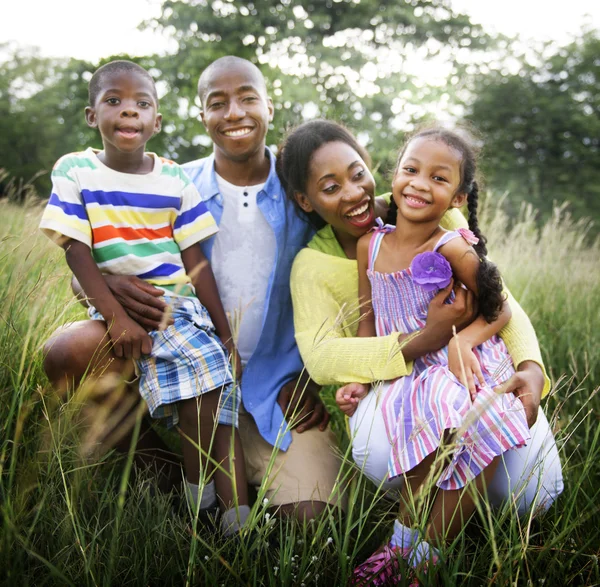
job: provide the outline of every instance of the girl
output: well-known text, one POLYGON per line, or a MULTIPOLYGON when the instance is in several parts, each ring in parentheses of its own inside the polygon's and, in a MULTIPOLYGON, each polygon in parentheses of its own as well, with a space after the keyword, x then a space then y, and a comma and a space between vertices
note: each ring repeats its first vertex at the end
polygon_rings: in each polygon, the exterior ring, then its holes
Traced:
MULTIPOLYGON (((457 133, 433 127, 418 133, 409 140, 401 153, 392 186, 393 201, 388 218, 396 227, 379 223, 373 234, 364 235, 358 242, 359 296, 365 307, 358 329, 358 336, 385 336, 393 332, 411 333, 425 327, 428 306, 435 295, 451 283, 453 275, 478 296, 480 316, 445 347, 415 360, 411 374, 391 382, 382 392, 381 409, 391 448, 388 465, 389 478, 406 475, 402 491, 402 509, 390 543, 355 570, 358 581, 386 582, 397 574, 397 556, 403 556, 414 567, 428 560, 435 563, 437 551, 429 543, 432 539, 455 534, 473 511, 474 503, 465 487, 474 479, 479 490, 493 474, 499 458, 506 450, 524 445, 531 438, 522 402, 511 394, 498 395, 492 389, 514 374, 505 344, 495 335, 510 319, 510 310, 504 300, 499 272, 486 258, 485 240, 477 225, 478 186, 475 180, 475 153, 469 142, 457 133), (447 456, 440 472, 434 472, 436 484, 442 491, 435 497, 422 542, 406 505, 424 488, 433 466, 447 456), (445 231, 439 224, 448 209, 461 206, 468 202, 470 230, 445 231)), ((357 384, 337 390, 336 402, 347 415, 354 415, 358 400, 366 395, 367 387, 357 384)))

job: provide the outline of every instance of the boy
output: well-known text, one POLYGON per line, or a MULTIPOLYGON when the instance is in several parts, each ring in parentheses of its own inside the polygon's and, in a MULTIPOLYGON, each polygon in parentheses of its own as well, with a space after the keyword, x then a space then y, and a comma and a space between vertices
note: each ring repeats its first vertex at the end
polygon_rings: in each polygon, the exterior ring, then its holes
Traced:
POLYGON ((141 67, 129 61, 113 61, 96 70, 89 84, 89 105, 84 112, 89 126, 100 130, 104 149, 66 155, 58 161, 52 173, 53 191, 39 227, 65 250, 67 262, 89 299, 91 318, 105 321, 115 357, 134 358, 140 375, 139 388, 154 418, 165 418, 169 426, 179 423, 188 492, 201 509, 215 505, 217 492, 223 512, 220 526, 227 536, 242 527, 249 512, 243 458, 230 462, 231 425, 235 427, 233 438, 237 440, 237 413, 239 394, 228 365, 227 350, 237 359, 226 317, 216 287, 213 273, 198 244, 219 230, 195 188, 177 164, 145 152, 146 142, 162 128, 155 85, 151 76, 141 67), (163 299, 171 309, 173 323, 164 330, 148 332, 129 317, 104 282, 103 274, 133 274, 164 291, 163 299), (219 463, 214 480, 207 483, 199 497, 200 466, 208 479, 212 469, 208 455, 219 463), (229 475, 237 485, 234 493, 229 475), (239 507, 234 509, 236 494, 239 507), (217 424, 212 440, 214 420, 217 424))

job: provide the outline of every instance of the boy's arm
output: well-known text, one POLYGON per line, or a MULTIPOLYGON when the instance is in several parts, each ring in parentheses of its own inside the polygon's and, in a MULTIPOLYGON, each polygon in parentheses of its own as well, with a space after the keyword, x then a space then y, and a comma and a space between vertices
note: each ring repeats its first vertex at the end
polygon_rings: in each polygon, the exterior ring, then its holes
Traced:
POLYGON ((241 375, 241 364, 234 343, 229 323, 220 298, 215 278, 210 264, 201 249, 199 243, 196 243, 181 251, 181 256, 186 272, 191 279, 199 300, 209 313, 217 334, 231 355, 235 358, 236 374, 241 375))
POLYGON ((106 322, 109 335, 113 343, 113 351, 117 357, 138 359, 143 354, 149 354, 152 349, 152 341, 144 329, 129 318, 123 308, 112 294, 95 262, 87 245, 77 240, 68 239, 60 244, 64 248, 67 262, 90 301, 104 318, 106 322))

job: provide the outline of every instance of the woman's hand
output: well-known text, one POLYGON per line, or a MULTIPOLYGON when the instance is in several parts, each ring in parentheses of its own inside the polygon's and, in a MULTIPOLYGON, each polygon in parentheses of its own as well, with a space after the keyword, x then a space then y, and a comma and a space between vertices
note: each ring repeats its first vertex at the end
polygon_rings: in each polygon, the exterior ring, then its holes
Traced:
POLYGON ((511 376, 506 382, 494 389, 498 393, 513 393, 520 399, 524 406, 529 427, 532 428, 537 419, 542 394, 545 382, 544 374, 542 369, 539 364, 533 361, 525 361, 518 366, 516 373, 511 376))
POLYGON ((350 383, 338 389, 335 396, 336 402, 341 411, 347 416, 350 417, 355 413, 359 401, 367 395, 370 386, 359 383, 350 383))
POLYGON ((448 346, 448 368, 460 382, 468 388, 472 401, 475 401, 476 391, 476 384, 483 385, 484 379, 479 362, 475 354, 473 353, 471 344, 457 336, 452 339, 448 346))
MULTIPOLYGON (((116 299, 127 313, 131 319, 148 331, 157 330, 163 318, 164 311, 167 307, 166 303, 160 299, 164 292, 148 283, 134 276, 103 275, 107 285, 116 299)), ((168 324, 172 324, 174 320, 170 319, 168 324)))
POLYGON ((330 416, 319 396, 320 386, 305 376, 300 376, 282 387, 278 396, 277 401, 290 428, 295 428, 299 434, 317 425, 322 432, 326 429, 330 416))

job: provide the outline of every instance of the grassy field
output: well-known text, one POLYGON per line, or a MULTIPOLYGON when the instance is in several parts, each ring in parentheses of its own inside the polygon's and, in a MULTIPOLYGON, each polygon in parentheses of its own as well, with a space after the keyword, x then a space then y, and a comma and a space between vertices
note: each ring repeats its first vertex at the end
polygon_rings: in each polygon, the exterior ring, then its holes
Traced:
MULTIPOLYGON (((190 517, 173 511, 172 498, 154 494, 152 483, 140 476, 130 477, 129 460, 111 453, 94 462, 84 460, 78 448, 74 398, 60 403, 52 394, 43 373, 41 347, 55 327, 84 315, 68 293, 69 274, 61 252, 36 230, 40 209, 35 207, 16 208, 0 200, 0 471, 0 583, 4 585, 345 585, 352 568, 374 550, 387 535, 396 505, 380 499, 378 492, 356 474, 351 485, 347 515, 343 517, 334 509, 316 523, 301 525, 267 515, 260 493, 252 514, 251 535, 226 541, 198 526, 192 538, 190 517)), ((492 516, 481 503, 481 514, 443 553, 444 563, 420 578, 423 584, 466 585, 600 585, 600 400, 597 392, 600 384, 600 246, 585 244, 583 225, 573 225, 563 211, 557 210, 555 218, 538 232, 528 210, 514 223, 498 213, 491 214, 486 227, 494 260, 498 262, 514 295, 520 300, 535 325, 554 387, 544 406, 555 431, 564 467, 565 491, 547 514, 537 519, 517 519, 509 508, 492 516)), ((349 462, 343 475, 354 473, 349 462)))

